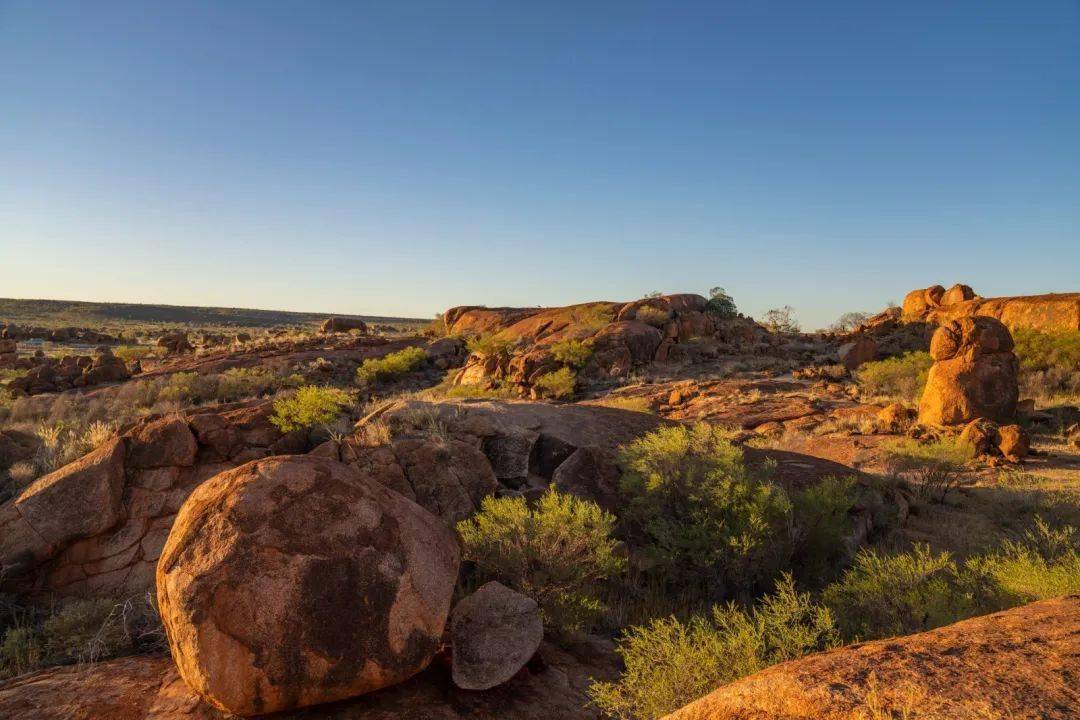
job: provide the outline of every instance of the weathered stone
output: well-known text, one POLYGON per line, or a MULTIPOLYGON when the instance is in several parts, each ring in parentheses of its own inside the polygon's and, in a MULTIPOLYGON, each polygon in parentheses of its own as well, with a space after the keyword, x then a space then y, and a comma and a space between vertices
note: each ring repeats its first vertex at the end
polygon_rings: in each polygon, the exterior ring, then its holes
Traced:
POLYGON ((538 649, 543 638, 543 626, 536 601, 495 582, 488 582, 457 604, 452 615, 450 629, 452 648, 452 679, 458 687, 469 690, 486 690, 508 681, 525 665, 538 649))
POLYGON ((169 466, 189 466, 194 463, 197 450, 197 443, 186 421, 176 416, 169 416, 141 425, 128 438, 127 464, 131 469, 157 468, 169 466))
POLYGON ((487 458, 481 451, 469 444, 454 439, 441 444, 412 438, 394 443, 393 449, 408 481, 417 504, 451 524, 470 517, 478 510, 483 498, 494 493, 499 484, 487 458))
POLYGON ((1002 455, 1011 461, 1015 462, 1027 456, 1030 451, 1030 436, 1021 426, 1013 424, 998 427, 998 448, 1002 455))
POLYGON ((158 598, 174 658, 185 682, 216 706, 240 715, 267 713, 355 696, 403 681, 423 669, 435 654, 445 622, 460 560, 454 532, 427 511, 343 464, 313 456, 267 458, 219 475, 197 488, 179 513, 158 565, 158 598))
POLYGON ((964 317, 938 328, 932 339, 930 351, 934 360, 920 404, 919 422, 932 425, 960 425, 977 418, 986 418, 1005 423, 1014 416, 1018 397, 1018 361, 1012 352, 1013 344, 1009 332, 999 321, 986 317, 964 317))
POLYGON ((878 345, 871 337, 861 336, 840 346, 836 352, 840 361, 850 372, 863 364, 876 358, 878 351, 878 345))

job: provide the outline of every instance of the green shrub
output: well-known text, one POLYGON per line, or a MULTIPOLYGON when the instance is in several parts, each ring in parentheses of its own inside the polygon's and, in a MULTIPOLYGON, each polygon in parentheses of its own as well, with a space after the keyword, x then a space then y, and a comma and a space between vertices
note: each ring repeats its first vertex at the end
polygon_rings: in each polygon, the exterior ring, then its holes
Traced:
POLYGON ((1016 354, 1023 370, 1045 370, 1053 368, 1062 368, 1076 372, 1080 370, 1080 331, 1056 333, 1048 333, 1027 329, 1019 329, 1012 332, 1016 354))
POLYGON ((420 347, 409 347, 377 359, 366 359, 357 370, 357 383, 364 387, 377 381, 387 381, 399 378, 422 367, 426 361, 427 357, 426 352, 420 347))
POLYGON ((621 449, 618 460, 625 470, 619 486, 626 502, 625 519, 632 535, 648 549, 672 578, 688 582, 700 579, 722 590, 745 590, 775 575, 788 557, 784 539, 790 504, 784 493, 764 476, 756 476, 746 470, 741 449, 731 443, 726 430, 703 423, 690 427, 680 425, 661 428, 638 439, 621 449))
POLYGON ((928 352, 916 351, 878 361, 867 362, 860 366, 855 373, 856 380, 863 394, 868 397, 886 399, 911 404, 917 403, 921 397, 933 361, 928 352))
POLYGON ((623 720, 655 720, 712 691, 718 686, 753 673, 767 666, 837 645, 838 637, 829 610, 812 604, 809 595, 797 593, 789 576, 777 582, 776 591, 746 613, 733 605, 715 606, 710 616, 696 616, 684 623, 672 617, 653 620, 645 626, 630 628, 620 641, 617 651, 623 658, 625 670, 618 681, 593 683, 589 691, 592 700, 606 715, 623 720))
POLYGON ((592 347, 579 340, 569 339, 554 343, 551 347, 551 353, 554 359, 564 365, 574 369, 580 369, 586 365, 593 353, 592 347))
POLYGON ((216 379, 193 372, 183 372, 170 375, 158 393, 158 399, 163 401, 180 403, 184 405, 201 403, 214 398, 217 391, 216 379))
POLYGON ((965 569, 972 574, 974 583, 987 593, 982 601, 987 610, 1001 609, 1031 602, 1080 592, 1080 532, 1071 526, 1052 528, 1040 518, 1036 518, 1035 526, 1026 532, 1019 541, 1006 541, 1000 550, 971 560, 966 564, 965 569))
POLYGON ((344 408, 351 404, 350 396, 340 389, 314 386, 305 386, 300 388, 291 396, 274 400, 274 413, 269 419, 281 432, 289 432, 295 430, 320 426, 327 426, 340 416, 344 408))
POLYGON ((933 554, 926 545, 916 545, 912 551, 893 555, 882 555, 873 550, 864 549, 857 555, 854 565, 845 572, 841 580, 824 589, 823 601, 831 610, 846 638, 851 640, 876 638, 916 633, 944 625, 970 615, 974 608, 957 566, 947 553, 933 554))
POLYGON ((112 354, 126 363, 130 363, 136 360, 140 360, 150 354, 152 350, 151 346, 141 345, 125 345, 112 348, 112 354))
POLYGON ((483 358, 498 357, 508 357, 512 354, 513 344, 511 340, 504 338, 500 338, 493 334, 483 334, 472 338, 467 343, 467 348, 471 353, 483 358))
POLYGON ((480 511, 473 518, 460 522, 457 527, 462 543, 464 559, 473 561, 484 578, 497 580, 535 599, 539 605, 546 624, 558 633, 567 634, 588 626, 603 609, 597 593, 599 582, 622 572, 624 561, 615 555, 616 542, 611 537, 615 518, 590 501, 549 489, 531 510, 521 497, 485 498, 480 511))
POLYGON ((852 530, 850 513, 855 501, 855 481, 851 478, 828 477, 803 489, 789 493, 792 505, 792 569, 803 581, 818 585, 832 574, 833 569, 839 565, 845 551, 844 539, 852 530))
POLYGON ((706 306, 706 312, 721 318, 731 318, 737 316, 737 310, 736 305, 732 297, 721 287, 715 287, 710 290, 710 297, 706 306))
POLYGON ((635 319, 640 322, 644 323, 657 328, 663 328, 670 319, 671 315, 669 311, 645 305, 638 308, 635 313, 635 319))
POLYGON ((533 388, 543 397, 558 399, 566 399, 573 396, 576 383, 576 374, 570 367, 563 367, 558 370, 541 375, 533 382, 533 388))
POLYGON ((296 385, 297 376, 280 376, 263 367, 231 368, 217 376, 215 395, 219 400, 226 402, 234 402, 245 398, 262 396, 282 388, 296 385))
POLYGON ((958 437, 945 436, 928 442, 905 438, 891 441, 883 446, 888 464, 896 471, 903 471, 928 466, 960 470, 973 456, 973 450, 970 444, 961 442, 958 437))

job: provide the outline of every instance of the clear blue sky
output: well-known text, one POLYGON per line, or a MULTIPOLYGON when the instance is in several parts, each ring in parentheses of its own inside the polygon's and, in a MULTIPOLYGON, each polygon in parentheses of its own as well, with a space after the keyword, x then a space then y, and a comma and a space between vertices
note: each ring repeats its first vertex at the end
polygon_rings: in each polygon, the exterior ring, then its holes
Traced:
POLYGON ((1080 289, 1080 2, 929 1, 493 2, 59 2, 0 0, 0 296, 173 303, 424 316, 455 304, 560 304, 725 286, 747 313, 790 303, 806 327, 823 326, 847 309, 879 309, 913 287, 964 281, 986 296, 1080 289))

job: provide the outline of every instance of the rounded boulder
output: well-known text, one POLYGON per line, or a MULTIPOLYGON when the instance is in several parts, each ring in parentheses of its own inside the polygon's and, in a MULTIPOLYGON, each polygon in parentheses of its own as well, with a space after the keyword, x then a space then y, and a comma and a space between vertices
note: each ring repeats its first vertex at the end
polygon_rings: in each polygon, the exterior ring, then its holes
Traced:
POLYGON ((189 686, 218 708, 244 717, 349 698, 402 682, 426 667, 436 652, 445 625, 460 559, 456 536, 443 522, 408 499, 344 464, 324 457, 276 457, 258 460, 218 475, 199 486, 180 509, 157 567, 157 593, 163 622, 179 672, 189 686))
POLYGON ((452 679, 458 687, 469 690, 485 690, 509 681, 532 657, 543 639, 543 624, 535 600, 495 582, 488 582, 455 606, 451 623, 452 661, 452 679))

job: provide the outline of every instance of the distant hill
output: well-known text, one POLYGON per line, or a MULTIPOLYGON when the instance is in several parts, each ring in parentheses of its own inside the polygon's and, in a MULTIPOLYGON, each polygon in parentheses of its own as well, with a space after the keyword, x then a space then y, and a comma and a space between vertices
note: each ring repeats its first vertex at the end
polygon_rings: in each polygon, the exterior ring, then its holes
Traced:
POLYGON ((9 323, 50 327, 73 326, 83 327, 116 326, 175 325, 199 327, 259 327, 316 325, 332 315, 343 317, 358 317, 369 323, 397 325, 416 325, 428 323, 430 319, 405 318, 334 313, 318 313, 234 308, 91 302, 35 299, 0 299, 0 324, 9 323))

